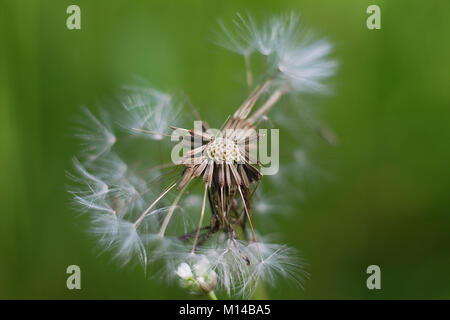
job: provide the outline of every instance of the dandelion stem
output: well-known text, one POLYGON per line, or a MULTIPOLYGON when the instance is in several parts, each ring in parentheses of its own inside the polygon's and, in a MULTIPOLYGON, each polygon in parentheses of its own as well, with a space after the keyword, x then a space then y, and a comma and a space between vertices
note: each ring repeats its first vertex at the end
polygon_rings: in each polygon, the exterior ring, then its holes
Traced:
POLYGON ((203 221, 206 204, 206 195, 207 197, 208 184, 205 184, 205 188, 204 193, 202 205, 201 214, 200 218, 199 223, 194 241, 194 243, 191 251, 192 255, 195 251, 199 235, 203 221))
POLYGON ((169 223, 175 209, 183 194, 187 187, 189 183, 187 183, 180 191, 175 199, 172 204, 168 213, 165 218, 161 227, 158 235, 162 238, 164 235, 167 227, 169 223))
POLYGON ((163 192, 142 214, 136 221, 133 226, 137 229, 150 210, 163 198, 172 188, 176 186, 176 183, 174 183, 163 192))
POLYGON ((214 291, 213 290, 209 292, 208 291, 208 295, 211 299, 212 300, 218 300, 217 296, 216 296, 214 291))

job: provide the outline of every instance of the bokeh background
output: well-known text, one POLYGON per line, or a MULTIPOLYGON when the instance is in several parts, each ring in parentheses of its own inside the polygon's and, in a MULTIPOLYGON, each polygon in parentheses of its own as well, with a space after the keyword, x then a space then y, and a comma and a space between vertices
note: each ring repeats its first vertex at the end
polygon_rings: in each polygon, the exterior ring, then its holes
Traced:
POLYGON ((145 278, 141 268, 118 268, 107 254, 99 256, 95 249, 95 241, 83 231, 84 219, 75 213, 69 201, 66 173, 79 146, 72 136, 73 120, 79 113, 81 105, 94 106, 98 98, 113 96, 122 85, 138 75, 161 89, 183 89, 206 118, 230 113, 246 95, 245 81, 241 58, 216 46, 209 41, 218 18, 231 18, 236 11, 260 14, 281 13, 292 10, 301 12, 307 24, 336 44, 335 57, 340 61, 340 70, 334 80, 335 94, 321 100, 322 118, 340 139, 337 147, 319 143, 315 153, 316 161, 332 178, 298 188, 304 199, 291 204, 294 214, 280 217, 278 224, 282 240, 301 250, 308 263, 311 276, 302 289, 285 284, 268 290, 268 297, 276 299, 450 299, 450 147, 450 92, 449 88, 450 52, 450 1, 358 1, 312 0, 244 1, 240 0, 140 1, 119 0, 73 1, 43 1, 1 0, 0 5, 0 299, 185 299, 188 295, 175 285, 170 286, 145 278), (371 264, 380 265, 382 272, 382 289, 370 291, 366 288, 366 267, 371 264), (81 7, 82 30, 69 31, 66 27, 66 7, 76 3, 81 7), (71 291, 66 288, 66 266, 78 264, 82 271, 82 289, 71 291), (371 3, 381 6, 382 30, 366 29, 366 9, 371 3))

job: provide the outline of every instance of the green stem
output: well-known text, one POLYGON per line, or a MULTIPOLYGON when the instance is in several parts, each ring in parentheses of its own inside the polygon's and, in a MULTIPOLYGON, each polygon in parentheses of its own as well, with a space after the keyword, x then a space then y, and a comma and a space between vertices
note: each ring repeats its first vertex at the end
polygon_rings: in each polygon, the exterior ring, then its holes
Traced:
POLYGON ((218 299, 213 290, 209 292, 208 295, 211 299, 212 300, 218 300, 218 299))

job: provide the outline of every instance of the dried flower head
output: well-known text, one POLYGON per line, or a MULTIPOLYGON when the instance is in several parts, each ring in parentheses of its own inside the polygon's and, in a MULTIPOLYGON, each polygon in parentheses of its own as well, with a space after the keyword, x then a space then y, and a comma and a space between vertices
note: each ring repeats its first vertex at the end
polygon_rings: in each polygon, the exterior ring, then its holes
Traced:
POLYGON ((206 121, 200 119, 190 128, 179 128, 176 122, 183 116, 181 99, 153 89, 129 87, 121 100, 126 116, 120 119, 118 128, 113 130, 112 124, 104 115, 99 119, 87 110, 86 129, 80 135, 85 147, 80 160, 74 159, 77 174, 72 176, 79 186, 71 190, 74 201, 92 216, 92 232, 98 235, 104 248, 114 250, 116 257, 125 264, 137 257, 143 265, 158 260, 163 262, 168 279, 177 278, 183 286, 196 293, 203 292, 214 296, 214 289, 219 288, 229 295, 250 296, 260 281, 275 285, 279 277, 292 278, 300 282, 305 275, 302 262, 295 250, 283 245, 267 243, 256 231, 253 221, 257 219, 258 211, 268 207, 267 202, 253 204, 258 187, 264 176, 264 167, 257 151, 264 135, 257 131, 275 105, 286 95, 312 91, 323 91, 326 78, 333 74, 337 63, 327 58, 332 46, 325 40, 314 41, 305 34, 295 14, 272 17, 260 25, 250 16, 238 15, 231 29, 220 23, 226 39, 224 47, 243 55, 247 70, 247 79, 251 93, 226 121, 220 130, 212 130, 206 121), (180 149, 171 152, 172 162, 153 165, 157 157, 143 157, 132 163, 121 144, 131 143, 130 136, 135 138, 144 137, 164 143, 169 135, 179 143, 180 149), (260 82, 255 84, 250 65, 250 56, 258 54, 267 60, 266 68, 258 78, 260 82), (202 182, 202 197, 195 196, 195 182, 202 182), (173 167, 172 175, 163 171, 173 167), (115 134, 127 135, 127 139, 123 139, 115 134))

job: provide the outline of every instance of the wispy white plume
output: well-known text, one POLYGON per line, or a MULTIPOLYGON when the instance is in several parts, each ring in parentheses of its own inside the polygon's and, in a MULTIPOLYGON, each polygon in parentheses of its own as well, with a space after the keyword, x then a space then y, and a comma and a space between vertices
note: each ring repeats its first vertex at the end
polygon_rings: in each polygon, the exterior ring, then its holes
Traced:
POLYGON ((305 263, 296 250, 285 245, 260 243, 250 243, 248 246, 250 251, 256 252, 261 251, 262 260, 257 260, 248 283, 249 286, 256 286, 259 282, 263 282, 273 286, 276 286, 278 279, 286 279, 289 281, 293 281, 301 287, 304 280, 308 275, 304 268, 305 267, 305 263))
POLYGON ((214 41, 217 45, 236 53, 244 56, 248 56, 255 50, 254 45, 250 37, 252 25, 245 19, 239 14, 237 14, 237 18, 233 19, 231 25, 225 24, 223 20, 219 19, 218 22, 220 28, 220 32, 216 32, 216 37, 217 37, 214 41))
POLYGON ((301 284, 303 277, 307 274, 304 270, 304 263, 296 251, 293 249, 283 245, 271 244, 266 244, 260 238, 258 242, 248 242, 237 240, 226 240, 223 246, 206 250, 205 254, 212 265, 220 280, 218 285, 226 291, 228 295, 247 296, 251 296, 259 283, 263 282, 271 284, 275 284, 277 277, 287 278, 301 284))
POLYGON ((147 253, 143 243, 133 223, 120 218, 113 214, 91 214, 92 226, 90 230, 93 234, 98 235, 101 247, 105 250, 111 250, 113 253, 115 258, 124 265, 130 262, 133 258, 137 256, 139 260, 143 265, 147 265, 147 253))
POLYGON ((104 181, 87 171, 85 167, 80 163, 78 159, 74 158, 73 160, 77 175, 69 175, 75 182, 79 182, 82 186, 81 188, 70 190, 74 197, 73 199, 84 211, 88 210, 98 212, 98 211, 113 214, 116 212, 112 209, 107 200, 108 195, 111 191, 108 185, 104 181))
POLYGON ((94 116, 90 110, 86 108, 83 109, 85 116, 83 126, 79 128, 78 133, 75 135, 82 141, 83 149, 82 156, 88 161, 94 161, 101 156, 109 151, 116 142, 116 138, 112 128, 108 114, 102 110, 100 112, 101 116, 100 119, 94 116))
POLYGON ((311 36, 306 36, 301 43, 296 44, 286 41, 282 44, 277 51, 279 59, 277 63, 278 68, 283 74, 285 79, 291 83, 295 91, 300 92, 311 91, 324 92, 326 88, 322 82, 334 74, 338 64, 333 60, 328 59, 329 54, 331 53, 332 47, 330 43, 323 39, 314 41, 311 36))
POLYGON ((121 217, 127 214, 132 214, 134 209, 143 210, 146 204, 145 197, 150 191, 148 184, 142 179, 136 175, 133 171, 129 169, 127 165, 116 153, 111 152, 101 157, 94 163, 88 163, 88 167, 92 172, 96 172, 97 179, 103 181, 108 185, 109 191, 108 198, 117 215, 121 217))
MULTIPOLYGON (((163 253, 161 246, 163 241, 159 241, 157 234, 157 223, 163 214, 167 213, 170 207, 159 207, 147 212, 139 226, 135 224, 138 215, 135 213, 141 213, 148 204, 148 200, 142 196, 147 192, 147 185, 130 171, 117 155, 109 154, 108 156, 104 156, 94 165, 89 162, 90 170, 95 171, 96 175, 92 173, 76 159, 73 159, 76 173, 69 176, 80 186, 72 188, 73 200, 83 212, 88 212, 92 223, 89 231, 98 237, 102 248, 113 252, 113 256, 124 265, 130 262, 135 255, 144 266, 147 262, 147 253, 152 252, 151 258, 158 259, 163 253)), ((165 243, 169 239, 164 239, 165 243)))
POLYGON ((248 13, 245 17, 238 13, 231 27, 227 27, 220 21, 220 25, 224 34, 223 40, 217 42, 225 48, 248 57, 252 52, 256 51, 267 58, 272 67, 281 71, 278 80, 280 85, 286 84, 291 92, 325 92, 326 88, 323 82, 335 73, 337 62, 329 58, 333 46, 325 39, 317 39, 300 24, 299 16, 292 13, 285 15, 273 16, 260 23, 248 13))
POLYGON ((153 140, 161 140, 167 134, 170 126, 175 126, 181 110, 181 106, 174 96, 168 94, 151 88, 147 88, 132 86, 125 87, 126 92, 121 99, 122 106, 126 109, 128 118, 122 125, 133 134, 140 135, 153 140))

